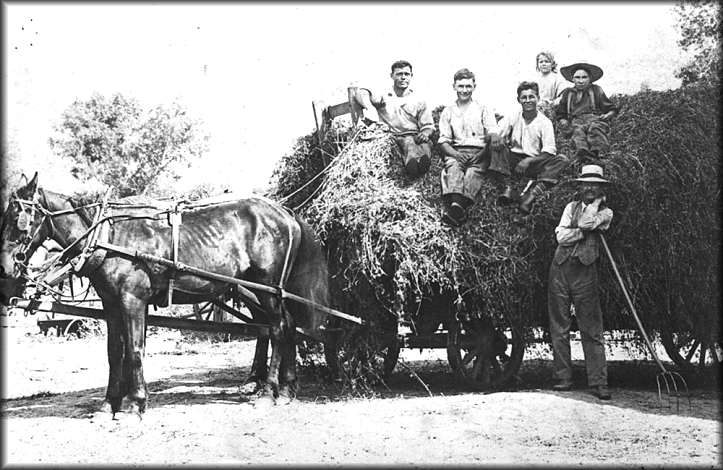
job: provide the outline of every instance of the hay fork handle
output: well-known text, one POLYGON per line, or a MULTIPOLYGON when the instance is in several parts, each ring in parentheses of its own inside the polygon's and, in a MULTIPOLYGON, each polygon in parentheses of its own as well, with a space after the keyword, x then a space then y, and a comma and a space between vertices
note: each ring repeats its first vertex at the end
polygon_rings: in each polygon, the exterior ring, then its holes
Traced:
POLYGON ((655 351, 653 346, 645 330, 633 304, 607 243, 602 233, 598 233, 608 258, 612 266, 619 284, 621 288, 640 331, 651 353, 661 372, 657 375, 656 380, 659 398, 662 403, 662 395, 661 378, 669 395, 670 395, 670 386, 668 379, 669 376, 677 399, 679 392, 675 377, 679 377, 682 383, 685 388, 685 392, 688 397, 689 407, 690 405, 690 398, 686 381, 679 373, 668 371, 662 363, 655 351))

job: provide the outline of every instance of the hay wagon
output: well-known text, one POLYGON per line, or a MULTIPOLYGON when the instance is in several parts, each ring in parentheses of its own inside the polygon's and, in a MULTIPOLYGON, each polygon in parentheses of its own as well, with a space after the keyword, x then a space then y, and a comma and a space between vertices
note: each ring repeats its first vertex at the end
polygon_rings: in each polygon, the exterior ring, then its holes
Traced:
MULTIPOLYGON (((495 204, 497 188, 485 183, 465 229, 455 230, 442 226, 439 193, 440 159, 435 157, 428 175, 412 181, 403 174, 398 150, 388 134, 358 123, 363 113, 354 107, 354 89, 349 89, 349 102, 327 107, 314 102, 315 134, 300 138, 294 150, 277 166, 274 197, 283 199, 313 224, 327 246, 338 308, 365 318, 378 336, 376 348, 386 374, 393 369, 401 348, 446 348, 450 366, 462 380, 487 387, 503 385, 517 374, 527 343, 545 341, 547 326, 545 291, 547 270, 555 248, 554 231, 563 207, 574 197, 573 185, 560 184, 543 196, 532 215, 520 217, 495 204), (350 112, 351 123, 334 119, 350 112)), ((646 327, 661 341, 670 359, 683 371, 717 373, 722 351, 715 260, 701 253, 712 253, 719 244, 717 212, 717 131, 701 113, 670 121, 666 118, 675 110, 708 108, 715 90, 690 90, 619 97, 621 112, 614 122, 612 151, 605 161, 606 174, 623 183, 607 199, 617 213, 610 235, 610 245, 646 327), (676 166, 660 158, 661 136, 658 128, 663 118, 667 124, 665 147, 676 150, 695 174, 685 176, 676 166), (703 287, 703 294, 687 285, 691 281, 703 287), (640 109, 652 110, 641 123, 640 109), (690 225, 692 213, 702 222, 690 225), (660 211, 661 203, 677 211, 660 211)), ((609 264, 603 260, 601 286, 607 341, 643 342, 609 264)), ((569 167, 563 176, 571 181, 579 171, 579 163, 569 167)), ((566 144, 558 134, 558 146, 564 153, 566 144)))

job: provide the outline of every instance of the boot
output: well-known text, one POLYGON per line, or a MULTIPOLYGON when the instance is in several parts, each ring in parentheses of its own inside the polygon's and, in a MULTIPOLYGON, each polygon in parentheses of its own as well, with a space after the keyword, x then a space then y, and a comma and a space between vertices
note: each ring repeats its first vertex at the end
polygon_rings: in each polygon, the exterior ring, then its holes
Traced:
POLYGON ((540 182, 535 182, 529 189, 522 197, 519 207, 523 213, 528 214, 531 212, 533 204, 536 198, 540 197, 544 192, 544 183, 540 182))
POLYGON ((497 201, 497 205, 502 205, 509 204, 515 202, 519 202, 521 196, 517 192, 512 186, 508 184, 505 188, 502 194, 498 196, 497 201))

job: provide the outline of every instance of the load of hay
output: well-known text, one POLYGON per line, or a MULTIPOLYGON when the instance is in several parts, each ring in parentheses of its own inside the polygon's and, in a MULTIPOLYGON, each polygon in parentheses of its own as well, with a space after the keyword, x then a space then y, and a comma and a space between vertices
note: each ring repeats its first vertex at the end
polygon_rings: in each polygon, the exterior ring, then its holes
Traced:
MULTIPOLYGON (((276 170, 269 195, 295 209, 314 226, 327 248, 335 306, 386 328, 396 328, 397 319, 423 324, 434 313, 419 307, 420 299, 445 296, 455 303, 457 314, 483 315, 498 323, 547 328, 546 299, 547 272, 555 247, 554 231, 565 205, 575 196, 575 185, 569 183, 580 172, 578 163, 567 168, 560 183, 540 199, 531 215, 522 217, 511 208, 498 207, 495 202, 499 189, 492 182, 486 181, 464 227, 452 228, 441 223, 440 158, 435 154, 429 174, 413 181, 404 175, 396 143, 387 135, 355 130, 338 123, 317 146, 311 136, 303 137, 276 170)), ((714 88, 688 87, 676 90, 614 97, 622 110, 612 123, 612 151, 602 162, 607 178, 614 182, 606 201, 616 215, 606 237, 645 326, 655 330, 718 332, 719 166, 718 93, 714 88)), ((636 328, 607 260, 602 261, 602 296, 606 330, 636 328)), ((564 152, 568 144, 558 139, 560 150, 564 152)))

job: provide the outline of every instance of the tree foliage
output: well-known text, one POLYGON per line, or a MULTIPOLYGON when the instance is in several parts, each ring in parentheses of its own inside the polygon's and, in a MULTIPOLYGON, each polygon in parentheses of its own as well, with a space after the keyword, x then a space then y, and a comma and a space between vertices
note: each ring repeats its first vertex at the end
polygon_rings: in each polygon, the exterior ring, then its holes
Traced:
POLYGON ((96 180, 114 188, 120 197, 145 193, 164 174, 176 177, 179 167, 202 155, 206 149, 208 137, 201 131, 201 122, 190 117, 182 106, 175 102, 169 106, 161 105, 148 109, 143 108, 135 99, 116 94, 108 98, 94 93, 89 100, 77 100, 65 110, 60 121, 55 127, 55 135, 50 138, 50 144, 56 154, 72 161, 72 174, 81 181, 96 180))
POLYGON ((700 81, 719 83, 721 34, 720 27, 720 9, 718 3, 710 1, 696 2, 685 1, 677 4, 676 9, 678 16, 678 25, 681 35, 678 44, 685 51, 691 53, 692 57, 688 63, 681 67, 676 76, 682 80, 682 84, 686 85, 700 81))

